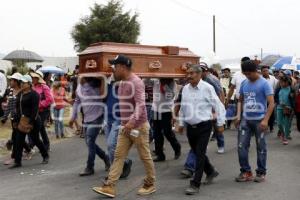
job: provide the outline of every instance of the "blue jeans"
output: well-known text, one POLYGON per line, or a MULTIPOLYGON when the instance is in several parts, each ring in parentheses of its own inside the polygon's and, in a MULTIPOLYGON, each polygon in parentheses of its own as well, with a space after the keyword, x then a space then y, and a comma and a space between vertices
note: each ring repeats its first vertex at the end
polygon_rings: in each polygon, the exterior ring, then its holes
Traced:
POLYGON ((149 133, 150 139, 153 139, 154 137, 154 132, 152 126, 153 128, 153 116, 152 105, 146 105, 147 115, 148 121, 150 125, 149 133))
POLYGON ((90 122, 84 123, 83 131, 84 129, 86 143, 88 147, 88 153, 87 168, 89 169, 93 169, 94 167, 94 163, 96 154, 104 161, 109 158, 108 157, 102 149, 96 144, 96 140, 101 128, 101 126, 100 126, 103 122, 103 118, 102 116, 92 122, 90 122))
POLYGON ((267 154, 267 149, 264 132, 261 131, 259 127, 261 120, 247 120, 243 119, 241 122, 238 134, 238 151, 239 161, 241 169, 240 168, 241 172, 251 172, 251 166, 249 165, 249 161, 248 156, 251 139, 252 134, 254 134, 256 139, 257 159, 257 166, 256 173, 265 175, 267 170, 266 168, 267 154))
MULTIPOLYGON (((121 124, 120 120, 108 119, 105 129, 105 134, 107 143, 108 153, 109 159, 111 164, 113 163, 114 159, 115 152, 117 144, 118 137, 119 131, 119 129, 121 124)), ((128 163, 129 161, 129 159, 127 159, 126 158, 125 163, 128 163)))
POLYGON ((114 155, 117 143, 118 134, 119 132, 119 128, 121 124, 120 120, 115 120, 109 119, 107 122, 105 129, 105 133, 107 144, 109 158, 111 163, 112 163, 114 159, 114 155))
POLYGON ((196 154, 191 150, 190 150, 187 157, 184 167, 186 169, 192 172, 195 172, 196 166, 196 154))
POLYGON ((55 132, 56 136, 63 136, 64 134, 64 126, 63 122, 64 112, 64 108, 59 109, 53 108, 53 119, 55 123, 55 132))
POLYGON ((214 133, 212 137, 215 138, 216 138, 217 142, 217 146, 220 148, 224 148, 225 144, 224 133, 220 133, 222 134, 216 132, 215 130, 214 133))

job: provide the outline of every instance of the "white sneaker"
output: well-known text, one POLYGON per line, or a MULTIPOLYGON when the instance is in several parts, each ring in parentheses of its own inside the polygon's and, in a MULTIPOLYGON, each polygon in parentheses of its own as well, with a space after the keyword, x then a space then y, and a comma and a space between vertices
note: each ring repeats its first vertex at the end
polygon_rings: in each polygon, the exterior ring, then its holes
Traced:
POLYGON ((217 151, 218 154, 224 154, 225 152, 225 151, 224 147, 219 147, 217 151))

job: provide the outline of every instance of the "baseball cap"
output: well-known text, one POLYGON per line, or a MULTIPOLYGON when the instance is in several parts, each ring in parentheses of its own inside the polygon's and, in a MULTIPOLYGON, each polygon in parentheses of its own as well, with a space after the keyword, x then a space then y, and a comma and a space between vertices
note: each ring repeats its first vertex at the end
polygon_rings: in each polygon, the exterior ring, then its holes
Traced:
POLYGON ((292 76, 292 72, 289 70, 286 70, 283 72, 285 75, 292 76))
POLYGON ((32 79, 30 75, 24 75, 23 77, 22 75, 21 81, 25 83, 29 83, 27 82, 32 83, 32 79))
POLYGON ((208 65, 206 64, 208 63, 202 62, 199 63, 200 68, 204 71, 208 71, 209 69, 208 65))
POLYGON ((109 62, 111 65, 115 65, 120 64, 128 66, 126 67, 131 67, 132 63, 131 59, 129 58, 124 55, 120 54, 121 55, 117 55, 114 59, 109 60, 109 62))
POLYGON ((8 76, 8 79, 13 79, 21 81, 20 80, 22 79, 23 75, 17 72, 18 73, 14 73, 12 76, 8 76))

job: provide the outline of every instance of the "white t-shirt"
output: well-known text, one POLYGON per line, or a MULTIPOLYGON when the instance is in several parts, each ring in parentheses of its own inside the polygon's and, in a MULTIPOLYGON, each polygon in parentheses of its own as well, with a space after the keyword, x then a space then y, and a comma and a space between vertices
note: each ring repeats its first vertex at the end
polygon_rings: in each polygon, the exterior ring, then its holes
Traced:
POLYGON ((7 81, 6 76, 2 73, 0 71, 0 98, 3 97, 7 88, 7 81))
POLYGON ((240 88, 241 84, 245 79, 246 81, 246 76, 240 71, 239 71, 235 73, 231 81, 231 84, 234 85, 235 85, 236 93, 235 95, 238 100, 240 95, 239 91, 240 93, 240 88))
POLYGON ((275 89, 278 82, 278 81, 274 76, 270 75, 269 76, 268 80, 267 78, 265 78, 273 89, 274 90, 275 89))

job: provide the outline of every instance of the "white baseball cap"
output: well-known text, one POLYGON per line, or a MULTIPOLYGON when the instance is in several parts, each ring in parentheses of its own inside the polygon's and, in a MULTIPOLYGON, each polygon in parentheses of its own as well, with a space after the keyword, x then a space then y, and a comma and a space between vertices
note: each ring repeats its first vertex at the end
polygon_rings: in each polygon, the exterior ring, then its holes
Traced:
POLYGON ((14 73, 12 76, 8 76, 8 79, 13 79, 21 81, 20 80, 22 79, 23 75, 17 72, 18 73, 14 73))
POLYGON ((24 75, 23 77, 22 75, 21 81, 25 83, 32 83, 32 79, 30 75, 24 75))

